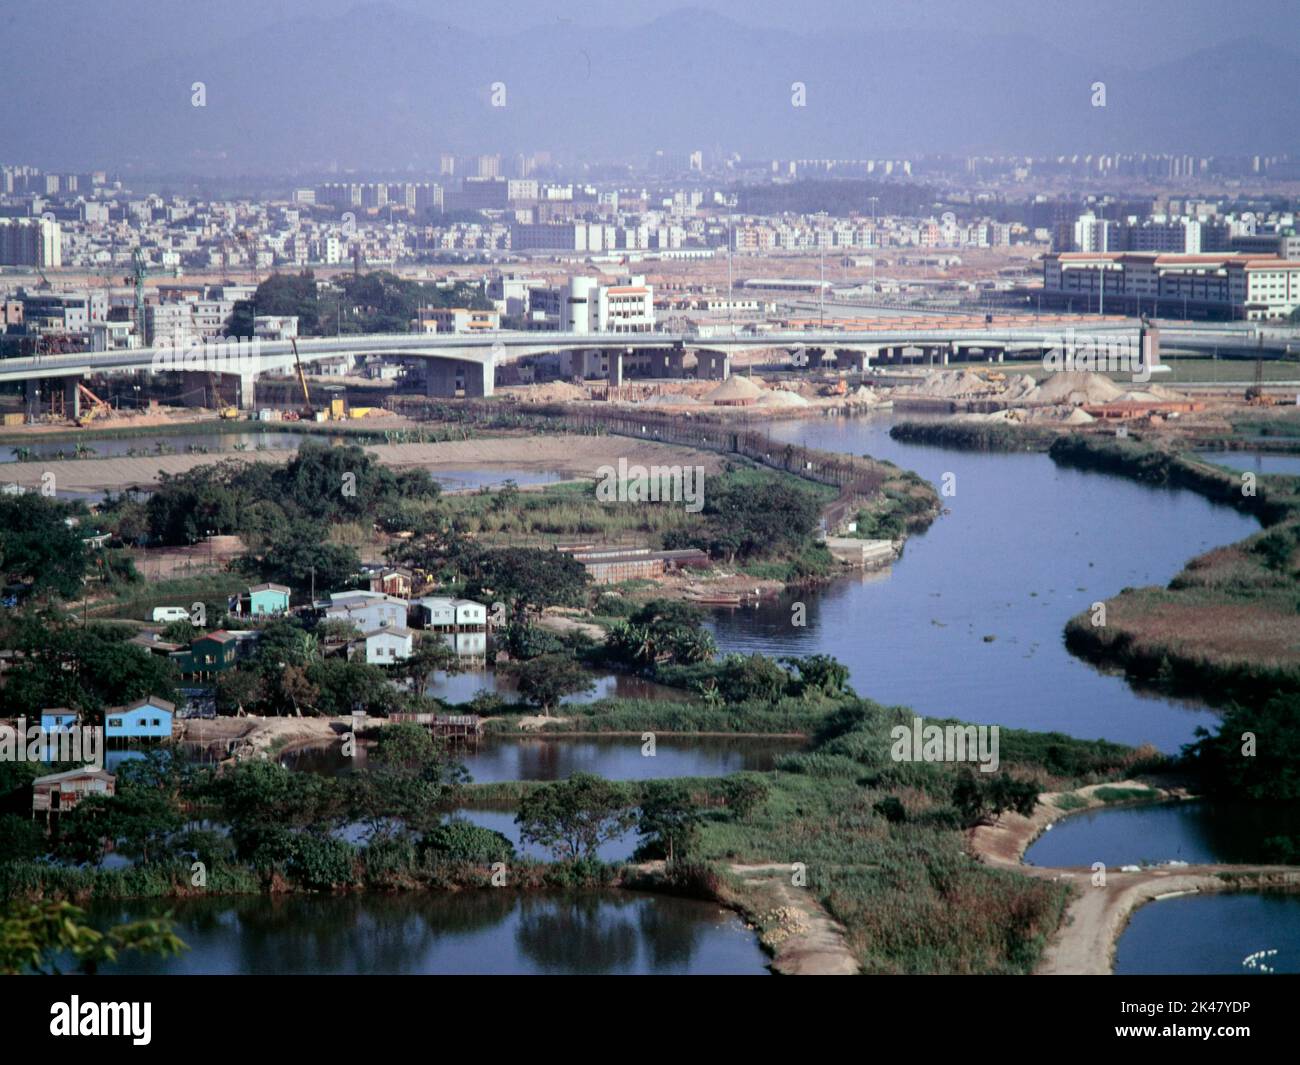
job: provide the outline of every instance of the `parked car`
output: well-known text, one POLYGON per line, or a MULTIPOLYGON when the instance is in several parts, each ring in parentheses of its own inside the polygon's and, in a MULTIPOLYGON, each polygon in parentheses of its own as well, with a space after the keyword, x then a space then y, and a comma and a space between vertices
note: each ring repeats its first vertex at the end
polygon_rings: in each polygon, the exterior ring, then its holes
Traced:
POLYGON ((153 608, 152 621, 167 623, 190 620, 190 614, 185 608, 172 606, 162 606, 153 608))

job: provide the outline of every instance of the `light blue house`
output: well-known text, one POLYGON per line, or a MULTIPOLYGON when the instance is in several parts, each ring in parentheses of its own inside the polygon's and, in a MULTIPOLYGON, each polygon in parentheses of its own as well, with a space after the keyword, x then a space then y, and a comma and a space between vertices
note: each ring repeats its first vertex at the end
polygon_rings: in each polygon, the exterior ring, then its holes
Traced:
POLYGON ((56 708, 41 712, 41 729, 46 733, 68 730, 77 727, 79 716, 77 712, 66 708, 56 708))
POLYGON ((290 588, 276 583, 264 583, 249 587, 245 593, 237 597, 232 596, 229 605, 233 613, 254 617, 262 616, 267 617, 285 614, 289 611, 290 588))
POLYGON ((156 697, 150 696, 129 705, 106 709, 105 714, 105 736, 107 740, 170 739, 172 734, 172 724, 175 707, 173 703, 156 697))

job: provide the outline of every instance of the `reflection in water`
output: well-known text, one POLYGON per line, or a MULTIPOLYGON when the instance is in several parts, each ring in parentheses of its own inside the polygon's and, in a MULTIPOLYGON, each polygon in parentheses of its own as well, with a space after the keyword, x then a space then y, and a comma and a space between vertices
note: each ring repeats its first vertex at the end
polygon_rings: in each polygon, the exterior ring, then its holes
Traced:
POLYGON ((670 897, 614 891, 535 894, 483 889, 450 895, 414 893, 394 896, 313 896, 227 900, 156 901, 94 906, 91 918, 99 926, 174 910, 178 933, 192 949, 174 959, 128 957, 103 971, 128 973, 387 974, 445 973, 758 974, 765 971, 765 959, 756 941, 735 916, 714 904, 670 897))
POLYGON ((1300 842, 1300 804, 1242 803, 1195 801, 1104 808, 1074 814, 1058 822, 1026 851, 1025 862, 1040 866, 1089 866, 1098 860, 1109 866, 1164 862, 1261 864, 1279 860, 1264 843, 1271 838, 1284 837, 1300 842))
POLYGON ((712 626, 722 649, 778 655, 829 653, 849 666, 855 690, 882 703, 908 705, 924 716, 943 716, 1136 744, 1147 742, 1169 752, 1192 740, 1197 724, 1213 729, 1218 716, 1207 709, 1137 692, 1121 677, 1105 675, 1065 650, 1062 631, 1067 619, 1128 586, 1163 585, 1196 553, 1241 539, 1259 527, 1253 519, 1184 490, 1153 487, 1113 476, 1059 467, 1047 455, 964 452, 895 442, 888 435, 890 417, 800 420, 772 425, 772 437, 835 451, 887 459, 940 485, 945 473, 953 473, 956 493, 941 500, 951 511, 910 541, 884 580, 850 578, 750 609, 716 610, 712 626), (806 626, 791 625, 794 599, 806 606, 806 626))
MULTIPOLYGON (((584 737, 484 737, 477 746, 457 747, 454 754, 467 767, 475 784, 517 780, 560 780, 578 772, 590 772, 614 780, 641 780, 688 776, 720 776, 744 770, 765 771, 772 769, 780 757, 799 749, 803 741, 774 738, 710 736, 658 736, 654 756, 645 756, 639 736, 598 736, 584 737)), ((340 743, 302 748, 282 755, 280 763, 294 770, 336 775, 366 766, 367 745, 358 743, 355 759, 344 757, 340 743)))
POLYGON ((1133 914, 1116 947, 1115 973, 1121 975, 1160 974, 1212 975, 1217 974, 1263 974, 1242 965, 1244 957, 1259 950, 1277 949, 1279 953, 1266 961, 1278 973, 1300 973, 1300 896, 1292 894, 1245 893, 1184 896, 1148 903, 1133 914))
POLYGON ((1236 470, 1249 471, 1261 474, 1280 474, 1295 475, 1300 474, 1300 454, 1284 454, 1256 451, 1197 451, 1197 456, 1205 461, 1236 470))
MULTIPOLYGON (((468 702, 481 691, 499 694, 508 702, 517 701, 518 679, 511 674, 485 670, 469 670, 455 674, 436 673, 425 693, 451 704, 468 702)), ((566 705, 591 703, 604 698, 682 700, 688 696, 682 690, 661 685, 641 677, 625 674, 591 675, 592 691, 563 697, 562 704, 566 705)), ((460 634, 484 639, 483 634, 460 634)), ((462 654, 483 652, 461 651, 462 654)))

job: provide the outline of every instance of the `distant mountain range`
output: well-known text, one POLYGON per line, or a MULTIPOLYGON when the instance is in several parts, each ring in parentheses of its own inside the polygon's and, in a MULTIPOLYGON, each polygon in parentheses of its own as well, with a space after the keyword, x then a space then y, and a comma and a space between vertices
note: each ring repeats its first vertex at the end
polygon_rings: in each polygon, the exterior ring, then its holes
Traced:
POLYGON ((339 14, 250 26, 229 37, 196 39, 161 59, 139 60, 139 50, 117 43, 59 60, 57 25, 42 57, 0 66, 0 93, 6 101, 0 132, 0 157, 55 167, 134 165, 162 172, 268 171, 325 166, 426 167, 442 152, 506 152, 550 148, 596 160, 646 158, 654 150, 727 149, 758 157, 861 157, 943 152, 1185 151, 1200 154, 1300 152, 1300 54, 1264 36, 1222 43, 1178 61, 1136 70, 1075 56, 1043 40, 939 28, 926 33, 787 31, 755 28, 701 10, 680 10, 628 30, 564 20, 488 37, 379 4, 339 14), (191 84, 206 86, 206 107, 191 107, 191 84), (1107 107, 1091 106, 1092 85, 1106 84, 1107 107), (504 82, 506 107, 492 107, 491 85, 504 82), (805 85, 807 107, 791 106, 794 82, 805 85))

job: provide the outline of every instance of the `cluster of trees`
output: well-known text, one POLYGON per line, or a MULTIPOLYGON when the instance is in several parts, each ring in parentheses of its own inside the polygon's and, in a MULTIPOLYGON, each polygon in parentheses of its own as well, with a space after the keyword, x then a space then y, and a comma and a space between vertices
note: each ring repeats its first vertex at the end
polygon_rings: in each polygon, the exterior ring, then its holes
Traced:
POLYGON ((1197 741, 1183 748, 1184 762, 1199 775, 1202 789, 1208 794, 1248 800, 1300 801, 1300 695, 1277 695, 1260 705, 1232 705, 1225 712, 1217 733, 1213 735, 1201 727, 1196 730, 1197 741))
POLYGON ((652 667, 664 662, 685 665, 711 661, 717 653, 717 646, 711 634, 703 628, 704 615, 700 608, 693 604, 670 600, 656 599, 648 602, 626 619, 616 622, 607 635, 605 646, 608 654, 622 664, 637 667, 652 667))
POLYGON ((127 641, 131 629, 97 622, 83 626, 56 619, 49 614, 25 613, 14 620, 7 643, 15 653, 0 694, 0 715, 32 714, 33 708, 68 707, 95 717, 107 706, 119 706, 151 694, 175 702, 175 687, 179 679, 171 662, 127 641))
MULTIPOLYGON (((381 730, 364 767, 339 778, 292 772, 269 760, 248 760, 218 773, 161 749, 120 766, 114 796, 90 795, 60 819, 51 841, 35 840, 62 861, 96 866, 110 848, 144 866, 199 861, 210 867, 237 861, 267 876, 281 874, 308 888, 323 889, 353 882, 360 850, 338 834, 345 825, 361 825, 364 842, 377 848, 402 840, 416 845, 423 835, 438 832, 449 796, 468 779, 464 769, 420 726, 396 723, 381 730), (202 826, 209 820, 229 827, 227 835, 202 826)), ((13 835, 7 814, 0 822, 0 830, 13 835)), ((428 846, 437 853, 444 842, 439 836, 428 846)), ((31 857, 29 840, 23 857, 31 857)))
POLYGON ((335 447, 307 441, 288 464, 225 462, 204 465, 176 475, 162 475, 157 489, 146 503, 129 496, 113 497, 103 509, 110 528, 125 542, 148 540, 173 545, 190 544, 210 534, 237 534, 258 545, 280 543, 291 531, 349 521, 373 521, 396 514, 405 505, 432 506, 439 496, 439 485, 422 470, 393 471, 357 445, 335 447))
POLYGON ((64 503, 32 491, 20 495, 0 495, 0 568, 6 584, 24 584, 29 593, 37 596, 51 594, 70 599, 79 595, 91 555, 77 526, 89 516, 84 503, 64 503))
MULTIPOLYGON (((673 780, 651 781, 640 786, 638 795, 627 787, 588 773, 576 773, 563 781, 530 789, 521 799, 516 818, 522 840, 546 847, 558 860, 574 862, 596 861, 600 847, 635 829, 639 839, 637 859, 664 858, 673 861, 689 857, 697 846, 707 809, 697 802, 686 784, 673 780)), ((767 782, 752 774, 740 774, 722 781, 724 803, 734 818, 747 821, 768 798, 767 782)))
POLYGON ((690 688, 710 702, 727 704, 760 703, 773 704, 785 698, 820 698, 839 699, 853 694, 848 684, 849 669, 828 654, 774 659, 756 652, 748 656, 734 653, 713 661, 700 662, 690 666, 661 666, 656 675, 663 682, 690 688))
POLYGON ((757 483, 735 481, 724 478, 709 478, 705 485, 702 522, 670 531, 665 536, 665 546, 671 548, 698 547, 729 562, 774 557, 787 558, 800 556, 811 544, 820 522, 820 505, 814 493, 783 480, 765 479, 757 483))
POLYGON ((301 336, 331 336, 340 333, 406 333, 422 308, 463 307, 490 309, 492 305, 479 286, 461 282, 446 286, 404 279, 384 270, 338 277, 322 289, 310 270, 297 274, 276 274, 261 282, 251 300, 237 302, 226 325, 227 336, 252 337, 255 315, 296 315, 301 336))
POLYGON ((256 713, 270 715, 339 716, 362 710, 379 716, 401 708, 404 694, 390 683, 396 674, 409 678, 431 673, 435 668, 446 668, 446 659, 434 646, 437 641, 421 641, 421 652, 389 669, 362 661, 325 653, 327 642, 353 634, 352 626, 328 620, 309 631, 297 617, 276 618, 261 628, 261 635, 251 659, 219 675, 216 686, 217 710, 223 714, 256 713), (437 656, 438 666, 430 665, 430 655, 437 656))

